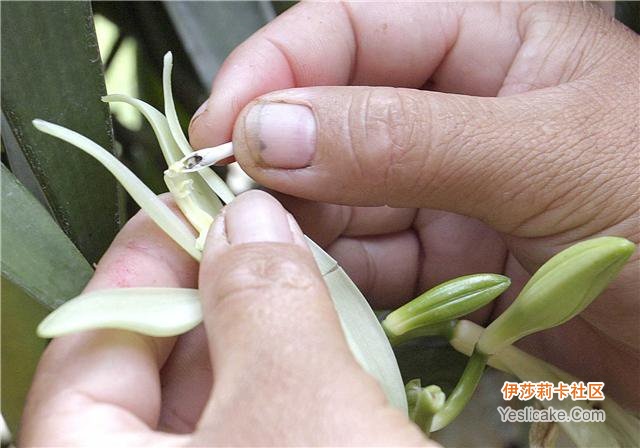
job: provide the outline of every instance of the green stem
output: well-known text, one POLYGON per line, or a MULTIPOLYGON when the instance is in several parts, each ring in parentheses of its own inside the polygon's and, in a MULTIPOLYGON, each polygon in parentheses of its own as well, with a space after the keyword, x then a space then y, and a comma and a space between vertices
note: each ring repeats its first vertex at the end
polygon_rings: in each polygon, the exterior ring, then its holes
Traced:
MULTIPOLYGON (((606 422, 599 423, 559 422, 560 426, 578 446, 616 446, 616 439, 619 446, 637 446, 637 437, 638 419, 608 397, 603 401, 597 403, 606 413, 606 422)), ((538 382, 543 381, 570 383, 579 379, 513 346, 505 348, 498 353, 488 358, 488 365, 517 377, 522 381, 538 382)), ((452 337, 449 341, 453 348, 459 352, 468 356, 472 355, 477 342, 481 336, 484 328, 470 321, 462 320, 457 324, 452 337)), ((577 402, 566 400, 540 401, 544 407, 564 410, 569 413, 572 407, 579 406, 585 409, 593 409, 593 404, 585 401, 577 402)))
POLYGON ((479 383, 487 363, 487 356, 476 350, 471 356, 468 361, 464 371, 455 388, 446 401, 442 409, 434 416, 431 431, 440 430, 450 423, 459 415, 470 400, 474 393, 479 383))

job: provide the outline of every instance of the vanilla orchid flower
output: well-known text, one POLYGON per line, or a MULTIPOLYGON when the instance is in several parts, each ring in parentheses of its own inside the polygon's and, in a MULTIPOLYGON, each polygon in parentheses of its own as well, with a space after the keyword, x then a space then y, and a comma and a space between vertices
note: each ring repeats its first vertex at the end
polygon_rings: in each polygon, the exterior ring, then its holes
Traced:
MULTIPOLYGON (((151 124, 168 167, 164 174, 164 180, 177 205, 194 229, 188 226, 139 179, 130 170, 108 151, 84 136, 58 125, 37 119, 33 121, 34 126, 41 131, 68 142, 91 155, 113 174, 131 196, 159 227, 196 260, 200 260, 208 229, 224 203, 230 203, 235 196, 223 180, 211 169, 205 168, 195 171, 184 164, 185 157, 193 157, 194 153, 179 124, 171 91, 172 54, 167 52, 164 59, 163 82, 165 114, 140 100, 124 95, 108 95, 102 98, 105 102, 125 102, 138 109, 151 124)), ((202 321, 202 311, 197 290, 168 288, 126 288, 97 291, 81 295, 66 302, 43 320, 37 330, 39 336, 50 338, 78 331, 100 328, 115 328, 133 331, 153 336, 169 336, 181 334, 193 328, 202 321)), ((370 306, 352 281, 335 261, 311 240, 307 239, 308 243, 331 295, 350 349, 361 366, 379 382, 390 404, 407 412, 407 403, 403 383, 397 363, 389 342, 370 306)), ((230 143, 218 150, 220 159, 229 157, 230 143)), ((205 152, 209 155, 216 153, 215 148, 205 152)))

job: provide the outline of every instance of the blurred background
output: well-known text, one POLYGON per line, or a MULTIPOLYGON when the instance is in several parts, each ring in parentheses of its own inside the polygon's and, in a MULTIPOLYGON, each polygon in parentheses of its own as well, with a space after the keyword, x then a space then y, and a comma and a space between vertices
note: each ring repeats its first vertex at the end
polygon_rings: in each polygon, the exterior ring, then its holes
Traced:
MULTIPOLYGON (((3 2, 1 6, 2 56, 2 417, 0 424, 3 448, 10 443, 8 433, 17 431, 24 400, 36 363, 46 343, 35 336, 35 326, 51 310, 78 293, 91 275, 93 264, 98 260, 123 222, 136 212, 137 207, 100 165, 67 144, 36 133, 30 123, 33 118, 45 118, 81 132, 110 150, 157 193, 166 191, 162 176, 165 166, 153 131, 137 111, 126 104, 104 105, 99 98, 106 93, 126 93, 163 110, 161 79, 163 54, 170 50, 174 54, 173 91, 181 123, 186 130, 192 113, 207 98, 211 82, 224 59, 238 44, 296 2, 142 2, 3 2)), ((497 392, 507 376, 490 370, 477 392, 478 396, 453 425, 432 436, 446 446, 491 446, 516 447, 528 445, 528 425, 502 424, 495 409, 502 404, 497 392)), ((467 361, 444 342, 433 338, 413 341, 398 348, 397 355, 405 381, 421 376, 423 384, 438 384, 449 394, 467 361)), ((638 32, 640 28, 640 4, 633 2, 603 3, 604 9, 638 32)), ((235 164, 227 168, 216 168, 236 192, 250 188, 251 182, 235 164)), ((562 446, 569 444, 562 438, 558 444, 562 446)))

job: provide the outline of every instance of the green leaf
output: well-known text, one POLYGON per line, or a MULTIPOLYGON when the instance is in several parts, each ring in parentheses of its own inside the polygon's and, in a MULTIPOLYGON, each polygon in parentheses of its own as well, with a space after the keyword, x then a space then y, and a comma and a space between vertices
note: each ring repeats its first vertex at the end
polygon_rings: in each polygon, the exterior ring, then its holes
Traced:
POLYGON ((3 112, 2 114, 2 138, 3 148, 7 148, 6 153, 7 159, 12 172, 21 182, 38 200, 42 204, 47 208, 49 205, 39 183, 35 177, 24 154, 21 150, 17 140, 3 112))
POLYGON ((78 250, 60 229, 47 211, 2 164, 1 173, 2 198, 1 217, 2 233, 1 237, 2 247, 1 269, 3 278, 10 280, 47 308, 52 309, 62 304, 66 300, 78 294, 92 275, 93 270, 78 250))
POLYGON ((26 395, 30 386, 32 377, 41 354, 46 345, 46 341, 38 338, 35 332, 37 324, 48 312, 47 308, 31 298, 21 289, 4 277, 1 283, 2 306, 1 325, 1 374, 2 378, 1 389, 2 401, 1 399, 2 412, 12 433, 16 435, 26 395))
POLYGON ((214 76, 225 59, 234 48, 269 21, 276 16, 272 6, 269 2, 165 2, 164 5, 173 22, 178 35, 196 70, 203 86, 208 89, 214 76))
POLYGON ((2 75, 2 110, 19 146, 40 185, 58 223, 90 262, 96 261, 108 247, 118 228, 116 182, 91 158, 74 150, 66 143, 52 140, 38 132, 31 126, 31 120, 37 117, 50 119, 80 131, 105 147, 113 149, 111 122, 108 107, 99 100, 105 93, 104 77, 93 24, 90 2, 10 2, 2 5, 2 28, 1 57, 4 68, 2 75))

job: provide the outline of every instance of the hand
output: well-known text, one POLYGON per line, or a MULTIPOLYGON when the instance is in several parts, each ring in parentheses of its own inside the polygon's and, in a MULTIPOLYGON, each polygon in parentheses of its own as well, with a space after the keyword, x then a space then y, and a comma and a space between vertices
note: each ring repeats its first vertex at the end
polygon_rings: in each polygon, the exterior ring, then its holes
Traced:
MULTIPOLYGON (((435 284, 456 276, 477 272, 503 272, 515 281, 508 295, 493 308, 475 314, 475 319, 487 322, 500 313, 533 271, 554 254, 577 241, 599 235, 619 235, 639 241, 638 117, 640 38, 589 3, 575 3, 429 4, 300 3, 255 34, 232 53, 214 80, 211 96, 193 118, 189 137, 196 148, 219 144, 233 137, 236 158, 250 177, 274 190, 301 198, 285 202, 307 233, 324 244, 377 307, 396 306, 435 284)), ((640 362, 638 251, 614 284, 576 320, 523 341, 525 348, 587 380, 605 381, 607 393, 625 404, 640 406, 637 384, 640 362)))
MULTIPOLYGON (((219 216, 209 233, 199 277, 205 324, 179 338, 153 338, 134 333, 113 330, 91 331, 62 337, 51 341, 38 367, 23 419, 20 446, 146 446, 279 445, 428 445, 421 432, 400 411, 390 408, 378 384, 360 368, 349 351, 328 293, 298 225, 276 200, 259 191, 243 194, 219 216)), ((196 287, 198 266, 142 212, 127 223, 100 262, 87 290, 140 286, 196 287)))

